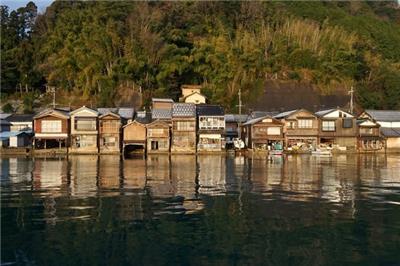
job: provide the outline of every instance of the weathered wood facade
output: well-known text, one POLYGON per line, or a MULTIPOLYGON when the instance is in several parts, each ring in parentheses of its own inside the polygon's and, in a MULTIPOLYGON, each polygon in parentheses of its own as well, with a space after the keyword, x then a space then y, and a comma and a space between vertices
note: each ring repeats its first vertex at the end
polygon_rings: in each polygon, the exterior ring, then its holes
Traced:
POLYGON ((168 123, 158 120, 156 120, 146 126, 147 130, 147 153, 151 154, 152 153, 165 153, 170 151, 170 126, 168 123))
POLYGON ((125 148, 129 147, 133 149, 137 149, 140 148, 143 152, 147 149, 146 148, 147 130, 146 125, 137 121, 132 121, 123 127, 123 147, 124 153, 127 149, 125 148))
POLYGON ((69 149, 69 153, 98 153, 98 112, 85 106, 75 110, 70 113, 71 141, 71 145, 69 149))
POLYGON ((197 147, 198 151, 221 151, 225 146, 224 131, 225 133, 225 120, 224 111, 222 107, 217 105, 197 105, 198 129, 198 142, 197 147))
POLYGON ((380 125, 370 119, 364 119, 357 121, 358 126, 357 147, 359 151, 368 152, 376 152, 385 150, 386 143, 385 139, 381 136, 380 129, 380 125))
POLYGON ((254 151, 266 151, 276 149, 283 146, 284 139, 283 130, 283 123, 276 119, 269 116, 265 116, 258 118, 252 119, 243 124, 242 129, 242 138, 247 148, 254 151))
POLYGON ((311 112, 307 110, 303 109, 298 109, 296 110, 290 111, 279 114, 273 117, 280 120, 284 124, 283 131, 285 139, 285 149, 293 150, 291 149, 306 151, 310 151, 315 149, 318 143, 319 129, 319 121, 317 116, 311 112))
POLYGON ((353 115, 338 108, 336 109, 331 109, 317 112, 316 115, 318 115, 320 119, 319 132, 319 144, 325 144, 330 146, 337 145, 338 147, 342 147, 346 149, 356 149, 357 145, 357 130, 356 119, 353 115))
POLYGON ((121 149, 120 145, 121 141, 121 118, 119 115, 112 112, 109 112, 99 116, 99 152, 105 154, 120 153, 121 149))
POLYGON ((34 116, 33 120, 34 138, 34 148, 37 149, 60 148, 59 149, 68 147, 69 145, 70 124, 69 122, 70 118, 68 112, 63 110, 53 109, 47 109, 34 116))
POLYGON ((173 105, 172 118, 171 146, 171 152, 178 153, 196 153, 196 108, 194 104, 182 103, 176 103, 173 105))

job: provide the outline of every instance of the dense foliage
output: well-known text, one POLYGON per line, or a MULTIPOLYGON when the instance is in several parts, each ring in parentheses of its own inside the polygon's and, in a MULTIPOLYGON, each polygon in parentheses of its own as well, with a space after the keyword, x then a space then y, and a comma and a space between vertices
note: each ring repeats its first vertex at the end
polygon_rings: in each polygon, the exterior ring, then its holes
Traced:
POLYGON ((297 80, 308 81, 319 86, 323 92, 333 93, 339 88, 355 86, 357 94, 357 99, 362 106, 376 108, 400 108, 400 10, 395 2, 167 2, 78 2, 56 1, 42 15, 38 15, 33 3, 10 13, 6 7, 1 8, 2 88, 3 92, 13 93, 17 88, 38 88, 45 83, 86 99, 96 99, 101 105, 111 105, 118 90, 128 84, 143 91, 145 96, 168 96, 178 99, 181 84, 204 84, 204 94, 210 97, 211 102, 220 103, 229 108, 235 105, 238 89, 242 90, 245 100, 250 101, 258 94, 266 79, 297 80))

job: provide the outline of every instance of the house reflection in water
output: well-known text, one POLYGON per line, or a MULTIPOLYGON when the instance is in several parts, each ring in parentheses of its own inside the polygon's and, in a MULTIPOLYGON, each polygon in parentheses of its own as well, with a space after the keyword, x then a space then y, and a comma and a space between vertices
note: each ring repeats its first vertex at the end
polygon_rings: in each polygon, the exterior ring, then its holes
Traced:
POLYGON ((59 196, 59 194, 66 191, 67 183, 68 163, 64 158, 37 158, 34 160, 33 177, 33 185, 34 189, 48 189, 54 190, 54 196, 59 196))
POLYGON ((225 162, 226 160, 224 156, 218 155, 199 155, 197 159, 199 168, 199 193, 201 194, 216 195, 220 195, 226 192, 226 171, 225 162))
POLYGON ((108 196, 119 195, 120 181, 120 171, 121 163, 120 156, 110 155, 103 155, 99 157, 99 177, 98 188, 102 190, 107 190, 107 197, 108 196), (108 190, 114 190, 114 193, 108 190))
POLYGON ((147 160, 147 173, 146 177, 147 177, 146 185, 149 189, 152 197, 170 197, 175 195, 176 189, 172 183, 171 177, 170 166, 170 159, 169 155, 148 155, 147 160))
POLYGON ((95 196, 97 192, 97 187, 98 165, 98 155, 85 155, 83 156, 75 155, 73 156, 69 156, 70 170, 71 181, 70 182, 70 190, 72 196, 83 197, 88 197, 95 196))
POLYGON ((27 160, 24 158, 3 158, 0 160, 1 176, 1 182, 9 181, 13 183, 17 183, 29 181, 31 180, 32 176, 31 174, 33 166, 33 162, 31 160, 27 160))
POLYGON ((144 189, 146 185, 146 160, 143 158, 134 158, 130 159, 125 159, 123 162, 123 186, 125 190, 125 193, 129 193, 131 189, 132 190, 144 190, 144 189))

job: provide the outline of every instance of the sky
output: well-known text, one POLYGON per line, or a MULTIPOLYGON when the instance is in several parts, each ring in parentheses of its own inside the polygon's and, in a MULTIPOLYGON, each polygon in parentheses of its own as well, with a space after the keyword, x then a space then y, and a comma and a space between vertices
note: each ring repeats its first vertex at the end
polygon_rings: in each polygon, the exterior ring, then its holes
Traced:
MULTIPOLYGON (((5 5, 9 7, 10 9, 11 10, 9 11, 19 9, 17 8, 22 7, 26 6, 27 3, 31 1, 27 0, 0 0, 1 5, 5 5)), ((53 1, 54 0, 32 0, 36 5, 38 7, 38 11, 41 13, 43 13, 45 11, 46 7, 50 5, 53 1)))

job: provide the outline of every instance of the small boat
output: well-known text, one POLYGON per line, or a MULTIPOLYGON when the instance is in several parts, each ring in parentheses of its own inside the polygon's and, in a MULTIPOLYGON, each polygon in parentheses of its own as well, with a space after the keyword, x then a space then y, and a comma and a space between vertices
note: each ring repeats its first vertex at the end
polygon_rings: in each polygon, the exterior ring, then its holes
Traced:
POLYGON ((314 151, 313 150, 311 154, 313 155, 320 156, 332 156, 332 152, 329 150, 325 150, 317 149, 314 151))
POLYGON ((272 150, 268 152, 270 153, 268 154, 273 155, 282 155, 283 154, 283 150, 272 150))

